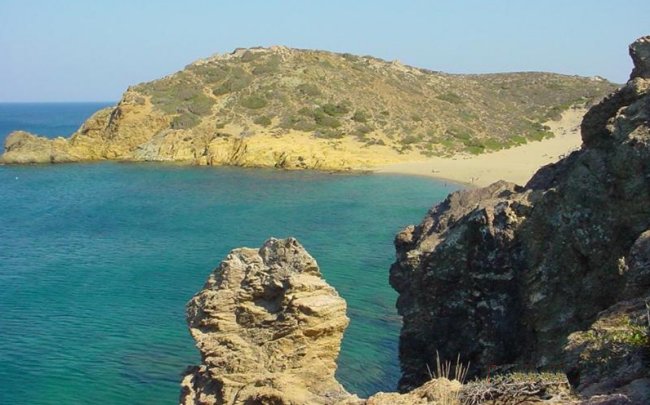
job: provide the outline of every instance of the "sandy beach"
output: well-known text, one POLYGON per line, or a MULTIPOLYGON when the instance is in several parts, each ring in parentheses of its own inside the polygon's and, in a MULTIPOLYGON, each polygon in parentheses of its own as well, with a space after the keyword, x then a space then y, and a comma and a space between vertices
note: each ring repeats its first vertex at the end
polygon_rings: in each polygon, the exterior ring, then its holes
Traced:
POLYGON ((560 120, 545 123, 555 135, 554 138, 533 142, 520 146, 489 153, 478 155, 457 156, 450 158, 435 157, 419 161, 397 163, 381 166, 374 171, 378 173, 393 173, 428 176, 466 184, 472 186, 485 186, 502 179, 522 185, 542 166, 555 162, 569 153, 581 147, 580 124, 583 116, 586 111, 585 107, 566 110, 560 120))

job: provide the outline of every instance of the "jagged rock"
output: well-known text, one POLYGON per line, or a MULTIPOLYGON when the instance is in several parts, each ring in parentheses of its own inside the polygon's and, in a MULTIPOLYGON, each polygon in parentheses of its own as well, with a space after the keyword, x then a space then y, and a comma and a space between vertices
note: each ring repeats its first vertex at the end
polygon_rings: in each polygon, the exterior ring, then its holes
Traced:
POLYGON ((336 362, 344 330, 348 324, 345 301, 322 278, 316 262, 294 238, 284 240, 270 239, 258 250, 244 248, 233 250, 210 276, 203 289, 187 304, 187 318, 190 331, 201 353, 202 365, 188 369, 182 383, 181 404, 241 404, 258 403, 281 404, 334 403, 352 398, 335 379, 336 362))
POLYGON ((650 82, 647 75, 647 56, 650 49, 650 36, 635 41, 629 49, 636 66, 631 80, 621 89, 595 106, 586 114, 582 124, 583 148, 563 160, 540 170, 523 189, 511 184, 497 183, 484 189, 458 192, 430 211, 420 225, 409 227, 396 236, 397 260, 391 269, 390 283, 400 294, 397 305, 403 324, 400 340, 400 357, 403 373, 399 388, 404 391, 418 386, 428 379, 427 367, 439 352, 442 358, 455 358, 459 353, 464 361, 472 361, 471 375, 484 375, 495 368, 560 369, 566 367, 564 349, 570 333, 598 326, 599 313, 621 301, 638 298, 650 283, 645 246, 648 234, 641 235, 650 227, 650 82))
POLYGON ((634 68, 631 74, 631 78, 639 77, 646 79, 650 79, 650 37, 643 37, 631 44, 629 49, 631 58, 632 58, 634 64, 634 68))

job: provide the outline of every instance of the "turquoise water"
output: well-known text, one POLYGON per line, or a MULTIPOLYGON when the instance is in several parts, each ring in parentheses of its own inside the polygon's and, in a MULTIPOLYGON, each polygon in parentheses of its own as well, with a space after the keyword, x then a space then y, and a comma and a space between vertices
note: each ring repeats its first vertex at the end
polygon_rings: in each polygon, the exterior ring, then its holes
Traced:
POLYGON ((179 375, 186 366, 200 361, 184 322, 184 306, 230 249, 242 246, 257 247, 268 237, 295 236, 318 261, 325 277, 347 301, 351 323, 344 338, 337 376, 348 389, 363 396, 376 391, 393 389, 399 376, 397 346, 400 323, 393 305, 397 296, 388 285, 388 269, 394 257, 393 235, 406 224, 418 222, 432 204, 440 200, 453 188, 425 178, 384 175, 332 175, 320 173, 226 168, 179 167, 170 165, 101 163, 46 166, 0 166, 0 403, 60 404, 79 403, 142 404, 171 404, 177 402, 179 375))

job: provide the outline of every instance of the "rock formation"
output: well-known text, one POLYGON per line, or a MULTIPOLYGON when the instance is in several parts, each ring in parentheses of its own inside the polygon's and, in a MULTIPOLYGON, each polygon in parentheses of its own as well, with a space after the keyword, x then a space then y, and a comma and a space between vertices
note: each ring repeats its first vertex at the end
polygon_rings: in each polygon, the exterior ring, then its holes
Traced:
POLYGON ((408 227, 396 236, 397 259, 390 271, 390 283, 399 293, 397 308, 404 320, 400 340, 400 357, 403 373, 399 389, 410 390, 429 379, 427 368, 439 353, 442 358, 454 358, 459 354, 464 361, 472 361, 471 375, 483 375, 501 370, 566 370, 572 384, 585 395, 619 393, 635 403, 650 403, 649 321, 645 303, 650 299, 650 287, 648 231, 650 224, 650 45, 650 37, 642 38, 629 47, 635 68, 627 84, 586 113, 582 125, 583 148, 555 164, 543 168, 523 187, 501 181, 486 188, 456 192, 430 210, 420 225, 408 227))
POLYGON ((188 325, 201 353, 202 365, 188 369, 182 383, 181 404, 259 403, 280 404, 332 403, 351 397, 334 378, 341 339, 349 321, 346 315, 346 303, 322 278, 316 262, 294 238, 282 240, 270 239, 259 249, 234 249, 210 276, 203 289, 187 305, 188 325))
MULTIPOLYGON (((521 382, 515 374, 464 384, 430 376, 437 356, 470 362, 470 376, 486 376, 511 371, 563 371, 585 404, 650 404, 650 60, 650 37, 644 37, 629 47, 635 66, 629 83, 591 109, 582 122, 583 147, 566 158, 542 169, 524 186, 499 181, 486 188, 458 191, 430 210, 420 225, 408 227, 396 236, 397 259, 390 271, 390 284, 399 292, 398 309, 403 318, 399 352, 403 373, 399 389, 405 393, 379 393, 365 400, 349 394, 334 378, 340 342, 347 323, 344 300, 322 279, 317 264, 295 239, 269 240, 259 250, 242 248, 232 251, 187 306, 188 325, 203 359, 201 365, 188 368, 182 382, 182 404, 371 404, 482 403, 483 398, 505 403, 528 401, 552 403, 578 403, 564 379, 525 376, 521 382)), ((33 141, 26 133, 12 142, 33 141)))
POLYGON ((304 404, 365 404, 384 405, 432 403, 443 398, 456 397, 461 387, 461 383, 443 378, 434 380, 407 394, 379 393, 366 401, 350 394, 335 380, 336 362, 344 330, 348 324, 345 301, 323 280, 316 262, 294 238, 282 239, 268 239, 260 249, 241 248, 233 250, 209 277, 202 290, 191 299, 187 306, 188 326, 201 354, 202 365, 187 368, 182 381, 180 403, 185 404, 271 404, 275 405, 304 404))
POLYGON ((591 104, 616 88, 606 80, 544 73, 519 73, 484 75, 450 75, 354 55, 272 47, 244 49, 194 62, 181 71, 160 79, 130 87, 116 106, 98 111, 69 138, 47 139, 17 131, 8 137, 0 163, 54 163, 95 160, 150 161, 171 161, 202 165, 224 165, 332 170, 366 169, 382 164, 461 152, 479 153, 552 136, 544 123, 557 117, 572 105, 591 104))

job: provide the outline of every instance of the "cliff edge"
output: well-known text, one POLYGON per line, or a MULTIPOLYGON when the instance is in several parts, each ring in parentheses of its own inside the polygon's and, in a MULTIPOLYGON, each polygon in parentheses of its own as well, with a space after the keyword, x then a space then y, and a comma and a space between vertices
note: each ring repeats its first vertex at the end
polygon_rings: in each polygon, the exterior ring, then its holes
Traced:
POLYGON ((439 352, 442 358, 460 358, 471 363, 470 375, 480 376, 514 370, 564 370, 573 386, 583 395, 618 394, 628 403, 650 403, 650 320, 646 311, 650 296, 649 238, 650 217, 650 37, 642 37, 629 47, 635 69, 626 85, 589 110, 581 125, 583 147, 564 159, 539 170, 524 188, 502 181, 485 188, 455 192, 442 203, 432 208, 419 225, 406 227, 395 239, 397 258, 390 271, 390 283, 399 293, 397 307, 404 320, 400 338, 401 391, 408 391, 430 379, 427 370, 439 352))

